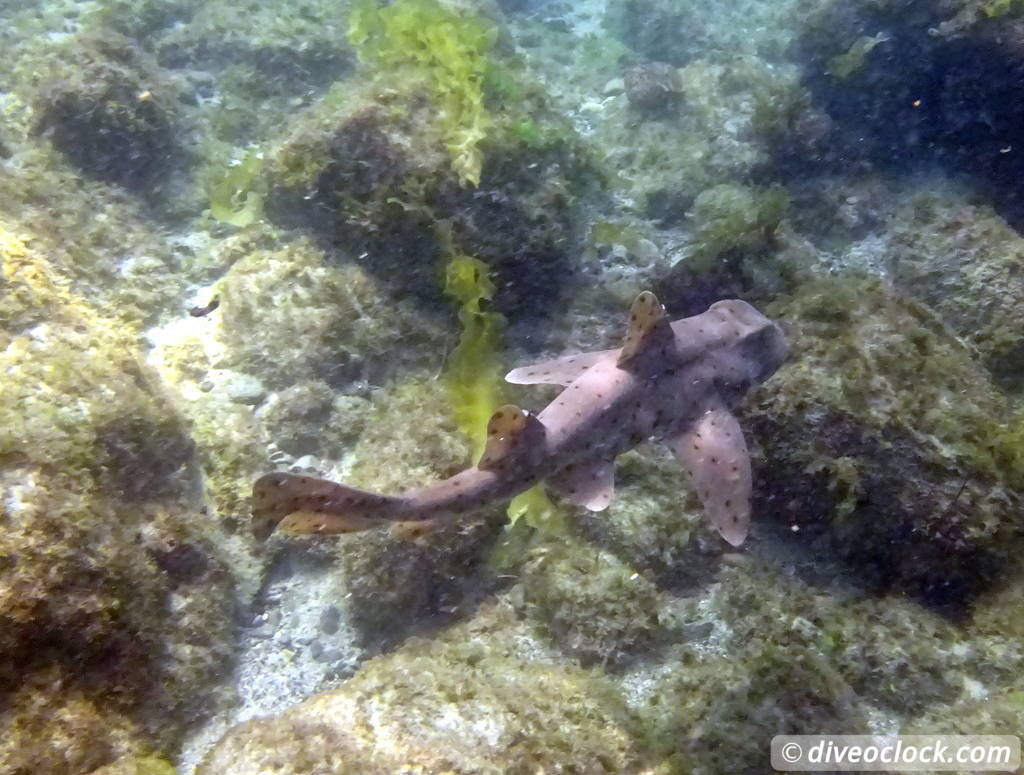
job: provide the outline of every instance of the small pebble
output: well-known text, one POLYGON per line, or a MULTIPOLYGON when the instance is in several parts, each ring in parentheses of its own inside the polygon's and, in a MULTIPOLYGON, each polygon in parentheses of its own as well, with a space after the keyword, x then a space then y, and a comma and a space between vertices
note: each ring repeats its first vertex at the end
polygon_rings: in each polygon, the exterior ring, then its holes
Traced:
POLYGON ((268 391, 259 379, 251 375, 240 372, 235 372, 228 375, 224 384, 224 389, 230 400, 235 403, 253 406, 262 402, 268 391))
POLYGON ((320 629, 327 634, 334 634, 338 631, 340 622, 340 611, 333 605, 325 608, 320 617, 320 629))
POLYGON ((307 454, 295 459, 290 468, 295 471, 315 471, 318 467, 318 461, 315 456, 307 454))

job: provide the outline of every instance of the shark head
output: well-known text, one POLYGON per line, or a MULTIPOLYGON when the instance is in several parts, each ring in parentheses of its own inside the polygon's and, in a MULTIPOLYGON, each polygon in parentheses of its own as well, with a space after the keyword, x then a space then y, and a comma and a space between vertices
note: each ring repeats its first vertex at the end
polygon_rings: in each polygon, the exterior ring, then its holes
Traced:
POLYGON ((737 399, 754 386, 768 379, 785 361, 789 352, 789 345, 783 330, 776 324, 744 301, 732 299, 720 301, 712 305, 707 312, 718 319, 722 328, 730 332, 724 346, 716 355, 714 359, 721 362, 716 371, 716 383, 726 398, 737 399))

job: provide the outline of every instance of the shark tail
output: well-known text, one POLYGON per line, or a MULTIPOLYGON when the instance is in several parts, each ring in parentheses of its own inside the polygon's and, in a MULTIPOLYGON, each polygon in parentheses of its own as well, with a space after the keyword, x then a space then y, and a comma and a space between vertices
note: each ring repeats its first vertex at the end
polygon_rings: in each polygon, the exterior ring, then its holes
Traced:
POLYGON ((403 498, 374 494, 322 479, 285 473, 269 473, 259 478, 254 484, 252 497, 253 533, 258 540, 265 540, 275 530, 293 535, 310 534, 334 535, 370 529, 389 522, 409 520, 403 498))

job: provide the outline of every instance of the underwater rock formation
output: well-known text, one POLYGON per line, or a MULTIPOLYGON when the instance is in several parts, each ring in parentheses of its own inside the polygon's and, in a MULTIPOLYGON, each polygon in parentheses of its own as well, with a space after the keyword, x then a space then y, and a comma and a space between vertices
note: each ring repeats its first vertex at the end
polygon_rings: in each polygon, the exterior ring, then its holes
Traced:
POLYGON ((223 338, 228 347, 226 364, 257 376, 272 390, 292 386, 298 377, 320 380, 335 389, 383 381, 410 367, 437 368, 439 354, 425 363, 426 353, 443 351, 443 333, 437 322, 405 301, 393 300, 383 293, 378 282, 355 263, 335 264, 308 239, 299 239, 280 245, 251 251, 234 263, 217 287, 222 302, 218 311, 223 338))
POLYGON ((505 605, 497 604, 483 608, 476 617, 431 640, 412 639, 395 652, 367 662, 358 674, 337 690, 325 693, 274 717, 249 722, 233 729, 204 759, 196 775, 242 775, 270 768, 283 775, 395 773, 411 766, 429 772, 519 775, 541 771, 584 772, 599 775, 634 771, 642 763, 630 734, 631 717, 610 683, 599 675, 558 661, 541 648, 505 605))
POLYGON ((488 60, 473 59, 470 120, 458 123, 424 63, 370 61, 355 69, 348 2, 298 0, 264 5, 176 0, 105 0, 95 5, 4 3, 0 200, 10 230, 0 235, 0 771, 26 775, 172 775, 175 756, 182 775, 233 719, 275 713, 236 727, 210 751, 200 773, 511 773, 766 773, 767 739, 779 732, 1017 732, 1024 727, 1024 590, 1018 569, 1024 466, 1021 333, 1020 239, 994 212, 1017 198, 1021 29, 1018 0, 848 1, 611 0, 603 4, 499 0, 522 15, 504 22, 488 0, 362 2, 415 19, 438 8, 480 11, 488 60), (710 531, 676 461, 644 444, 620 458, 618 498, 598 515, 559 502, 550 523, 487 508, 416 544, 376 534, 256 546, 248 532, 251 481, 274 466, 388 492, 450 476, 471 460, 442 377, 456 336, 453 304, 442 297, 443 265, 454 254, 476 256, 495 270, 494 306, 516 317, 490 355, 511 367, 538 349, 618 344, 621 307, 646 286, 661 291, 673 314, 691 314, 734 292, 785 322, 797 354, 745 409, 756 488, 752 540, 735 553, 710 531), (927 175, 892 179, 902 160, 979 170, 995 200, 927 175), (624 67, 653 59, 666 80, 622 80, 624 67), (676 75, 679 109, 658 115, 656 98, 676 75), (219 295, 221 306, 200 318, 187 313, 219 295), (897 289, 849 276, 874 271, 897 289), (803 27, 809 8, 832 8, 803 27))
POLYGON ((492 68, 496 103, 504 107, 488 114, 488 131, 475 150, 480 158, 479 183, 464 185, 453 165, 447 114, 416 67, 407 67, 355 89, 348 83, 331 91, 321 102, 294 118, 282 140, 269 153, 263 174, 268 183, 267 214, 275 223, 302 227, 337 246, 362 245, 362 264, 393 292, 434 304, 440 300, 437 269, 445 251, 434 228, 441 220, 448 223, 457 249, 487 263, 504 292, 496 297, 496 309, 516 320, 547 318, 552 303, 573 279, 577 200, 598 184, 600 174, 581 149, 572 129, 549 109, 543 94, 510 66, 496 62, 492 68))
POLYGON ((159 187, 163 175, 173 166, 182 164, 186 158, 180 144, 181 126, 176 110, 180 91, 142 51, 127 39, 108 32, 80 36, 77 47, 67 46, 66 58, 55 60, 51 72, 44 77, 38 96, 36 131, 48 138, 79 170, 92 177, 141 191, 148 191, 159 187))
MULTIPOLYGON (((769 170, 781 151, 793 147, 793 126, 810 123, 810 103, 799 84, 797 71, 791 66, 770 67, 755 57, 733 56, 726 63, 700 58, 677 70, 673 78, 685 100, 681 108, 656 118, 646 116, 638 123, 636 111, 629 108, 625 95, 611 100, 595 129, 595 139, 606 151, 608 164, 622 173, 617 185, 633 199, 637 210, 664 229, 689 224, 697 196, 723 185, 735 190, 750 189, 751 170, 769 170)), ((810 135, 799 142, 800 147, 811 147, 819 138, 810 135)), ((732 223, 756 220, 758 216, 734 217, 732 223)), ((752 229, 744 226, 735 234, 738 241, 752 229)))
POLYGON ((994 204, 1015 225, 1024 222, 1024 205, 1017 184, 1024 172, 1020 149, 1024 144, 1024 88, 1020 76, 1024 63, 1024 43, 1019 16, 1010 3, 961 0, 937 3, 920 0, 896 3, 877 3, 860 0, 832 0, 808 18, 794 51, 804 66, 804 82, 836 122, 838 159, 848 169, 851 160, 864 159, 888 169, 908 170, 924 163, 936 163, 971 177, 990 193, 994 204))
POLYGON ((631 107, 639 113, 652 116, 670 115, 676 111, 682 101, 682 85, 676 68, 663 62, 644 62, 627 68, 623 76, 625 93, 631 107))
POLYGON ((755 476, 755 513, 775 520, 815 546, 847 561, 864 583, 879 590, 902 592, 949 612, 961 610, 997 579, 1020 546, 1016 524, 1021 501, 1015 457, 1001 448, 1010 443, 1000 421, 1009 414, 1009 405, 965 346, 953 338, 929 309, 894 295, 879 281, 836 279, 807 284, 792 297, 770 305, 771 314, 786 321, 794 349, 790 366, 752 397, 745 418, 761 448, 761 465, 755 476))
POLYGON ((668 600, 652 581, 629 566, 613 553, 600 550, 587 542, 572 537, 564 542, 538 546, 522 560, 523 567, 528 569, 521 582, 522 598, 521 606, 531 620, 537 622, 550 646, 585 666, 598 665, 610 670, 620 669, 650 654, 659 644, 682 636, 666 619, 668 600))
POLYGON ((370 401, 358 395, 339 395, 323 380, 300 381, 276 393, 258 415, 267 432, 268 437, 274 439, 279 449, 297 458, 308 454, 323 458, 339 458, 346 447, 355 443, 365 429, 371 409, 370 401))
POLYGON ((0 705, 0 770, 59 775, 87 773, 122 756, 172 750, 188 725, 209 712, 215 679, 229 663, 233 641, 232 578, 196 503, 193 446, 185 425, 138 356, 134 330, 108 323, 70 291, 70 283, 19 237, 0 230, 1 289, 5 299, 0 368, 0 488, 4 528, 0 536, 0 705))
POLYGON ((886 216, 887 243, 883 260, 888 262, 894 283, 905 293, 920 299, 936 311, 949 326, 974 347, 999 384, 1015 392, 1024 387, 1024 276, 1020 273, 1024 255, 1024 239, 988 206, 966 202, 953 191, 940 190, 921 191, 886 216))
POLYGON ((610 8, 606 16, 605 23, 611 33, 640 55, 646 58, 680 67, 697 57, 708 46, 707 20, 693 9, 662 0, 618 0, 609 4, 610 8))
POLYGON ((704 625, 705 634, 678 639, 657 661, 657 667, 624 675, 620 683, 641 724, 652 760, 664 762, 666 772, 765 772, 770 768, 766 746, 772 735, 830 733, 839 728, 865 734, 885 729, 933 733, 937 730, 964 733, 984 729, 1001 734, 1016 734, 1024 708, 1011 696, 1022 684, 1018 669, 1024 658, 1018 635, 1021 608, 1009 591, 980 601, 974 619, 956 624, 902 596, 873 597, 853 591, 827 560, 790 565, 781 555, 746 558, 723 567, 711 584, 687 600, 684 617, 704 625), (971 707, 974 726, 956 713, 971 707))
POLYGON ((808 3, 779 0, 775 2, 739 1, 727 5, 708 0, 609 0, 604 22, 606 29, 640 56, 681 67, 703 57, 724 59, 738 55, 753 55, 765 61, 777 61, 783 58, 789 43, 807 12, 808 3))

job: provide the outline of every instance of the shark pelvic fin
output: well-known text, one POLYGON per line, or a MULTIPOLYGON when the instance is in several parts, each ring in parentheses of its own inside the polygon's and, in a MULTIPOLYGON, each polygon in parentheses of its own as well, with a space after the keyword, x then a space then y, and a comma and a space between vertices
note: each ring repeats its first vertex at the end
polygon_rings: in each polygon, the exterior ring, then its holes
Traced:
POLYGON ((614 494, 614 460, 594 460, 571 465, 549 480, 552 487, 564 495, 574 504, 592 511, 602 511, 607 508, 614 494))
POLYGON ((721 401, 714 401, 695 423, 671 441, 672 448, 697 491, 706 513, 722 537, 733 546, 740 546, 748 535, 750 517, 751 471, 748 450, 741 430, 735 417, 721 401))
POLYGON ((279 472, 264 475, 254 483, 252 498, 253 532, 258 539, 264 540, 276 529, 287 534, 340 534, 369 529, 399 517, 403 503, 400 499, 367 492, 318 478, 279 472))
POLYGON ((512 404, 501 406, 488 421, 486 446, 477 467, 484 470, 497 470, 525 455, 542 451, 545 432, 544 426, 536 416, 512 404))
POLYGON ((674 346, 674 336, 663 306, 652 292, 644 291, 637 296, 632 305, 626 335, 616 364, 621 367, 627 367, 639 355, 653 347, 661 347, 668 348, 674 346))
POLYGON ((588 369, 602 359, 613 354, 615 350, 605 350, 586 353, 581 353, 562 357, 518 368, 511 371, 505 377, 506 381, 512 384, 550 384, 566 386, 572 383, 588 369))
POLYGON ((391 536, 418 545, 423 545, 428 542, 424 540, 440 528, 441 522, 438 518, 424 520, 393 522, 389 530, 391 536))

